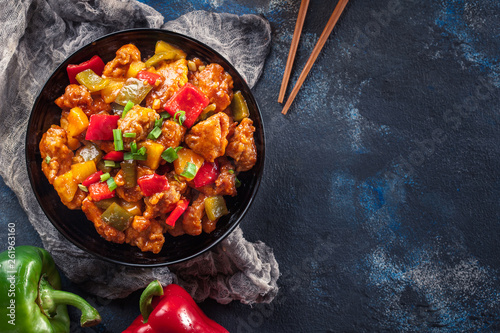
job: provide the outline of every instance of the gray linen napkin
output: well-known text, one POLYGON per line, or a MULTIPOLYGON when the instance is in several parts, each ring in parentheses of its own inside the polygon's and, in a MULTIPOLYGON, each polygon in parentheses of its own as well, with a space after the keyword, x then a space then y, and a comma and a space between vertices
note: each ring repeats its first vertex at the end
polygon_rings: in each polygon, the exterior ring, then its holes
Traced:
POLYGON ((24 141, 30 111, 38 92, 53 70, 70 54, 80 47, 105 34, 120 30, 137 27, 165 28, 201 39, 227 57, 252 87, 260 75, 270 45, 270 27, 268 22, 258 16, 252 15, 239 16, 227 14, 218 14, 201 11, 189 13, 171 22, 163 24, 163 17, 153 9, 136 1, 121 1, 105 0, 92 2, 72 0, 10 0, 0 2, 0 19, 3 23, 0 32, 0 117, 0 174, 6 183, 16 194, 30 221, 41 237, 45 248, 51 252, 58 266, 70 280, 79 284, 90 293, 107 298, 121 298, 145 286, 155 278, 166 284, 177 282, 184 286, 198 302, 210 297, 224 304, 236 299, 244 303, 271 302, 277 293, 278 266, 271 248, 261 242, 252 243, 245 240, 241 228, 237 229, 213 250, 187 262, 167 268, 139 269, 107 263, 90 256, 71 244, 55 229, 44 215, 33 194, 28 180, 24 157, 24 141))

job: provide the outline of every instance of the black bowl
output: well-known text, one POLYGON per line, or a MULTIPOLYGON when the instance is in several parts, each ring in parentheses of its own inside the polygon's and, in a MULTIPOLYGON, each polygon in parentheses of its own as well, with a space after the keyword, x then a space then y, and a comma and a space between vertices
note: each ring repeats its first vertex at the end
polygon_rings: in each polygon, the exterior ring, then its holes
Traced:
POLYGON ((200 42, 177 33, 155 29, 134 29, 115 33, 102 37, 78 50, 59 66, 44 85, 34 104, 29 121, 26 140, 26 158, 28 173, 32 187, 38 201, 49 220, 68 240, 83 250, 107 261, 126 265, 148 267, 168 265, 190 259, 210 249, 234 230, 241 220, 251 204, 259 186, 264 166, 265 148, 263 124, 258 106, 247 84, 230 63, 214 50, 200 42), (242 173, 238 176, 242 184, 237 196, 226 200, 230 214, 224 216, 218 221, 216 230, 209 234, 203 233, 198 236, 185 235, 174 238, 167 233, 165 243, 160 253, 142 252, 136 247, 126 244, 117 244, 104 240, 96 231, 92 222, 88 220, 82 210, 70 210, 62 204, 58 195, 41 170, 42 161, 39 149, 39 143, 44 132, 53 124, 59 124, 61 110, 53 101, 62 94, 69 83, 66 71, 67 65, 80 63, 89 59, 96 54, 106 62, 114 59, 116 50, 125 44, 132 43, 138 47, 144 60, 154 54, 155 44, 159 39, 180 47, 190 56, 196 56, 207 62, 220 64, 232 76, 234 83, 234 91, 241 90, 247 101, 250 111, 250 115, 256 129, 255 135, 258 157, 256 165, 249 171, 242 173))

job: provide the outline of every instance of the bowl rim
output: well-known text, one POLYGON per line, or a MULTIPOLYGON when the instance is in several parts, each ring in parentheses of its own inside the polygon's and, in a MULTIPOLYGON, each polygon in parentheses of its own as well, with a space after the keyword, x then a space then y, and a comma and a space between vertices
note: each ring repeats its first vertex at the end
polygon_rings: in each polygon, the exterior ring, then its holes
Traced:
POLYGON ((47 218, 60 234, 71 244, 77 247, 84 252, 94 257, 112 263, 132 267, 145 268, 162 267, 180 263, 197 257, 213 248, 217 245, 233 232, 247 213, 255 198, 260 186, 265 165, 265 154, 266 146, 264 121, 258 103, 253 94, 245 79, 232 64, 230 61, 210 46, 198 40, 180 33, 165 29, 155 28, 131 28, 117 31, 107 34, 92 40, 65 57, 63 61, 53 70, 39 90, 35 99, 32 105, 25 135, 25 162, 32 192, 35 196, 40 207, 47 218), (249 200, 242 210, 238 218, 229 226, 227 230, 206 247, 193 254, 179 259, 155 263, 135 263, 109 258, 85 247, 84 245, 74 241, 70 235, 56 223, 41 203, 42 199, 37 191, 35 191, 35 180, 30 170, 30 160, 28 148, 30 135, 28 130, 31 128, 34 116, 34 111, 39 102, 46 87, 52 77, 65 66, 67 61, 85 48, 90 47, 95 43, 117 35, 131 33, 150 33, 152 32, 169 35, 190 41, 207 49, 218 58, 222 59, 229 68, 241 77, 242 89, 250 92, 251 98, 256 107, 256 112, 259 117, 261 126, 260 128, 262 139, 261 143, 262 147, 258 159, 262 171, 257 174, 254 186, 250 189, 249 200))

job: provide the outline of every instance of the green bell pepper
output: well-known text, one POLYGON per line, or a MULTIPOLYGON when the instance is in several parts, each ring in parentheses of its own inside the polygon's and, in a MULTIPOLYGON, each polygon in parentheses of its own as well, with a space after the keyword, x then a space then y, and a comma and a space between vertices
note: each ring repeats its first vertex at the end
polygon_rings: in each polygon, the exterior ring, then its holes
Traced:
POLYGON ((136 164, 135 160, 127 160, 120 163, 121 168, 123 172, 124 181, 125 181, 124 187, 128 189, 133 188, 137 185, 137 177, 136 164))
POLYGON ((248 106, 245 99, 242 94, 241 91, 237 91, 237 92, 233 94, 233 98, 231 103, 230 106, 232 110, 233 115, 233 119, 238 122, 239 122, 243 119, 249 117, 249 111, 248 106))
POLYGON ((97 325, 101 320, 99 313, 87 302, 82 298, 74 294, 60 290, 61 286, 61 280, 52 257, 46 250, 31 246, 20 246, 18 247, 10 247, 8 251, 0 252, 0 332, 45 333, 61 333, 70 332, 70 321, 67 310, 66 304, 79 308, 82 312, 80 323, 82 327, 97 325))
POLYGON ((153 87, 146 82, 135 78, 129 78, 119 92, 114 102, 120 105, 125 106, 131 101, 134 105, 139 105, 142 101, 147 95, 153 87))
POLYGON ((101 218, 105 223, 118 230, 123 231, 128 228, 131 222, 133 215, 114 201, 106 210, 102 213, 101 218))
POLYGON ((145 63, 146 68, 158 65, 161 61, 167 60, 171 60, 175 59, 178 54, 177 52, 171 51, 164 51, 166 52, 161 52, 157 53, 147 60, 145 63))
POLYGON ((80 84, 85 86, 90 92, 94 92, 99 91, 106 87, 109 84, 110 80, 108 79, 104 79, 100 76, 96 74, 93 70, 89 69, 88 69, 81 72, 76 75, 76 79, 80 84))

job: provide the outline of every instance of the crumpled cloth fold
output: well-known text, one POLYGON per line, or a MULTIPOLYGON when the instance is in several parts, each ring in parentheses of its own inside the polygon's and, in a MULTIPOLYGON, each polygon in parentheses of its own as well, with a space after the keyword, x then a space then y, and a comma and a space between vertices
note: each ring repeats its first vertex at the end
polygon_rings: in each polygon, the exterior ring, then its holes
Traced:
POLYGON ((31 223, 41 237, 45 248, 52 254, 60 270, 71 280, 89 292, 104 298, 121 298, 157 279, 164 285, 175 282, 185 287, 198 302, 210 297, 221 303, 237 300, 247 304, 272 301, 278 290, 277 283, 279 268, 271 248, 262 242, 253 243, 246 240, 240 227, 213 249, 189 261, 168 267, 144 268, 132 268, 102 261, 84 252, 65 239, 52 225, 42 211, 31 189, 27 175, 24 144, 28 120, 33 103, 39 91, 54 69, 68 56, 79 48, 104 35, 116 31, 138 27, 161 28, 178 32, 203 41, 224 55, 246 79, 250 87, 256 83, 261 73, 270 45, 270 26, 266 20, 256 15, 243 15, 221 14, 199 11, 188 13, 175 20, 164 24, 163 16, 150 7, 135 1, 23 0, 8 0, 0 3, 0 18, 3 23, 0 32, 0 113, 0 174, 8 186, 15 192, 31 223))

